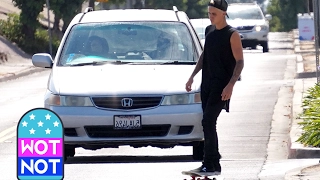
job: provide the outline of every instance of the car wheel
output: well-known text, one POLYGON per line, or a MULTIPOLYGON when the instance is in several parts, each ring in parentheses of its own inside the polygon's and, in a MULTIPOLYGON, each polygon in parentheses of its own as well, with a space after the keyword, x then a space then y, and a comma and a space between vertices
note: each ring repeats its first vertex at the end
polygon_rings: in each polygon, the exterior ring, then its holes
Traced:
POLYGON ((196 160, 203 160, 204 152, 204 141, 198 141, 200 142, 195 142, 195 144, 193 146, 193 159, 196 160))
POLYGON ((257 48, 257 46, 252 46, 250 47, 252 50, 256 50, 257 48))
POLYGON ((73 146, 68 145, 64 145, 64 160, 66 161, 68 157, 74 157, 75 153, 75 147, 73 146))
POLYGON ((268 43, 269 42, 262 42, 261 45, 263 48, 263 53, 269 52, 268 43))

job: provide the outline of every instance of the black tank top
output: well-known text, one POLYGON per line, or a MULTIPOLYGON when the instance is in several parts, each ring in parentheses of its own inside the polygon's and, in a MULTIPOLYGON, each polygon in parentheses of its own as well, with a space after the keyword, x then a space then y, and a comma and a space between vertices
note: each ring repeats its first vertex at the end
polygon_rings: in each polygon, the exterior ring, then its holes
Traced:
POLYGON ((218 30, 213 26, 209 25, 206 29, 205 34, 206 32, 206 37, 205 41, 202 74, 202 82, 203 88, 207 87, 218 92, 222 92, 222 91, 229 82, 232 76, 235 67, 236 61, 233 55, 230 42, 231 35, 237 30, 228 25, 222 29, 218 30))

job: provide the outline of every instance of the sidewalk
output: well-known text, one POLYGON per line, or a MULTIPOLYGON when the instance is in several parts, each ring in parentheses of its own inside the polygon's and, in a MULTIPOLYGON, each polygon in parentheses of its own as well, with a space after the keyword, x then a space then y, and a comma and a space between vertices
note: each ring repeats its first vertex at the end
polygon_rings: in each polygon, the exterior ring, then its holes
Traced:
POLYGON ((4 82, 9 80, 16 79, 20 77, 24 76, 37 72, 48 70, 49 69, 41 68, 33 66, 30 55, 26 54, 23 52, 16 46, 1 36, 0 37, 0 50, 6 53, 8 57, 8 62, 4 62, 0 61, 0 82, 4 82))
MULTIPOLYGON (((320 148, 306 147, 295 141, 301 136, 302 130, 298 123, 303 120, 297 119, 298 114, 302 112, 302 98, 306 96, 309 88, 313 86, 317 83, 316 70, 315 41, 299 41, 298 36, 298 31, 294 29, 293 33, 294 39, 294 49, 297 56, 297 70, 295 82, 294 91, 292 113, 293 114, 290 134, 291 144, 289 155, 289 159, 313 159, 320 158, 320 148)), ((287 180, 320 180, 320 163, 320 162, 313 165, 292 170, 286 173, 285 178, 287 180)))

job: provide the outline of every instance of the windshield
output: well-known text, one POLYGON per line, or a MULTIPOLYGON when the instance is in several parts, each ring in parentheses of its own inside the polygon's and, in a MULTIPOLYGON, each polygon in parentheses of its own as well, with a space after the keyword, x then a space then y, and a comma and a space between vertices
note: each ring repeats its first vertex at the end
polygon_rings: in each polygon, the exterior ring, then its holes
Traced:
POLYGON ((73 27, 66 41, 61 55, 59 61, 59 65, 66 66, 81 63, 85 63, 95 61, 122 61, 137 62, 141 63, 145 62, 182 61, 195 61, 198 57, 191 37, 187 27, 185 24, 177 22, 111 22, 109 23, 98 23, 78 24, 73 27))
POLYGON ((259 20, 264 18, 262 13, 259 7, 254 7, 242 6, 244 7, 238 6, 230 6, 227 11, 228 17, 229 15, 229 20, 240 19, 255 20, 259 20))

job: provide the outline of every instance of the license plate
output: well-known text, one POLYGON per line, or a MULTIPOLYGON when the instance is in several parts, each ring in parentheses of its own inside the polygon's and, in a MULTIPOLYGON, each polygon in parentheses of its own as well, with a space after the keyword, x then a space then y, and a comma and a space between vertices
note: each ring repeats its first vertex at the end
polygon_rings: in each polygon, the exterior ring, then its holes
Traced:
POLYGON ((116 115, 118 116, 114 116, 114 129, 140 129, 141 127, 141 116, 139 115, 116 115))

